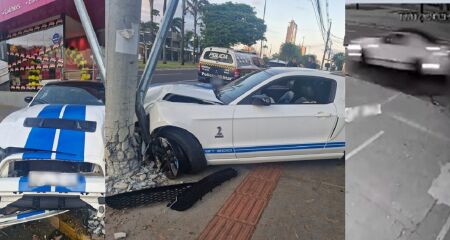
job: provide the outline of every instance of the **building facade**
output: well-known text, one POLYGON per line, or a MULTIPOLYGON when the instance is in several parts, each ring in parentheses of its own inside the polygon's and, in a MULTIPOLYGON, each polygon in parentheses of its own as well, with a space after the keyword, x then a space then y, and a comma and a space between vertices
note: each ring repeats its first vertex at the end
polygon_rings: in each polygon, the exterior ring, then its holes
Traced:
POLYGON ((286 38, 285 42, 295 44, 296 40, 297 30, 297 25, 294 20, 291 20, 289 23, 287 30, 286 38))
MULTIPOLYGON (((73 0, 0 0, 0 75, 0 84, 9 86, 8 91, 38 91, 47 81, 64 80, 95 80, 98 76, 97 68, 88 42, 77 12, 73 0)), ((104 46, 105 10, 105 0, 84 0, 101 46, 104 46)))

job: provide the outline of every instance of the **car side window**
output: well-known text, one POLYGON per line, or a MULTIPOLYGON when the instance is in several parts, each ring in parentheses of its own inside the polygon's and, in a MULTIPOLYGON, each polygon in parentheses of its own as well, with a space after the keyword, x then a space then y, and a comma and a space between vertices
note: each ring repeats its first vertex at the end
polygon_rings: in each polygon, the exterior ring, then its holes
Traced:
POLYGON ((288 77, 276 80, 257 90, 244 99, 238 104, 243 105, 248 105, 252 104, 252 97, 256 95, 265 95, 270 97, 272 105, 288 105, 311 104, 328 104, 334 101, 337 84, 335 80, 321 77, 305 76, 300 76, 296 77, 288 77))

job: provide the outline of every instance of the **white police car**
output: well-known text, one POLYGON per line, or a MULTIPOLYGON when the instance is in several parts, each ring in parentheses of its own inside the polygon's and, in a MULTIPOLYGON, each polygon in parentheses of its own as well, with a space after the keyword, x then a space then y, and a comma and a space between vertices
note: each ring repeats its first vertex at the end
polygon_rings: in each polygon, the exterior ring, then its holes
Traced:
POLYGON ((99 216, 104 215, 105 173, 103 136, 104 110, 104 87, 102 83, 85 81, 60 81, 46 84, 34 97, 26 97, 25 101, 30 102, 28 106, 9 115, 0 124, 0 226, 8 225, 38 218, 44 215, 51 215, 66 210, 78 208, 89 208, 97 211, 99 216))
POLYGON ((301 68, 284 68, 280 67, 255 72, 238 79, 218 89, 212 89, 210 84, 199 83, 194 85, 180 84, 161 85, 150 87, 145 100, 145 108, 149 116, 150 131, 152 136, 152 153, 158 164, 168 177, 176 178, 181 172, 199 172, 208 165, 286 161, 341 158, 344 156, 345 146, 344 116, 345 108, 345 78, 328 72, 301 68))

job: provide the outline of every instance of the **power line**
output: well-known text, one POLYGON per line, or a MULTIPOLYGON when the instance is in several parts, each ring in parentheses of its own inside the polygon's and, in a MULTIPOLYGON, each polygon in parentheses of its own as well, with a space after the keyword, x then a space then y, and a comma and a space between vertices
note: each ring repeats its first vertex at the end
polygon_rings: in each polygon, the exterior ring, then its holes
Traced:
POLYGON ((323 29, 323 25, 320 24, 322 23, 320 23, 317 15, 316 8, 314 4, 314 0, 309 1, 311 2, 313 9, 313 10, 315 17, 317 23, 322 36, 323 41, 325 42, 325 35, 323 29))

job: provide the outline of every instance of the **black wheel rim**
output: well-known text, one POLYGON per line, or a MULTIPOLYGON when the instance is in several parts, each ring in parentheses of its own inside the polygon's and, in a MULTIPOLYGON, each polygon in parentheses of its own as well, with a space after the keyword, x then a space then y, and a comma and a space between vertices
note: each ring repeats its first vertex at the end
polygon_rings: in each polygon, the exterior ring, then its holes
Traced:
POLYGON ((159 137, 157 139, 155 149, 154 147, 155 156, 157 160, 160 164, 160 168, 164 173, 168 173, 172 176, 174 177, 178 176, 179 172, 179 161, 175 151, 175 147, 165 138, 159 137))

